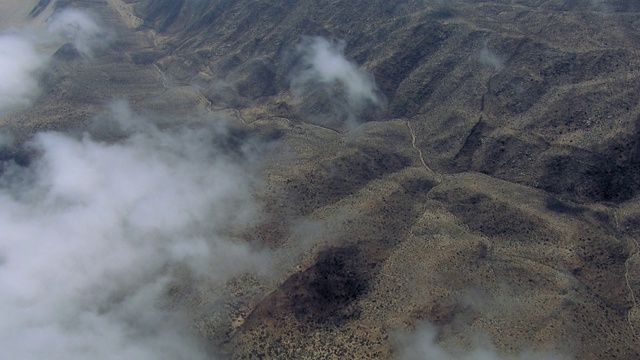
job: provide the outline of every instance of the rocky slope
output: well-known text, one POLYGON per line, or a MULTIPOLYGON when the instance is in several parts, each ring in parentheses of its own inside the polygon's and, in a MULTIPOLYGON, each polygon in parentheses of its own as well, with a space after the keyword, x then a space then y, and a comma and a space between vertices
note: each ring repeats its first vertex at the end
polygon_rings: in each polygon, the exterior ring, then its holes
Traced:
MULTIPOLYGON (((401 355, 396 334, 430 323, 440 329, 435 342, 448 349, 470 349, 479 333, 487 335, 499 353, 514 354, 529 350, 551 352, 559 356, 587 359, 640 358, 640 314, 636 303, 640 292, 640 259, 638 252, 640 204, 640 7, 634 1, 533 1, 357 1, 158 0, 93 1, 68 0, 45 6, 75 6, 93 9, 114 32, 115 41, 91 62, 82 62, 59 51, 47 81, 47 91, 33 108, 8 115, 2 128, 25 140, 36 129, 84 129, 107 98, 126 95, 134 107, 168 115, 221 113, 234 121, 239 134, 251 134, 286 147, 288 155, 265 162, 266 185, 257 193, 269 215, 244 235, 275 249, 295 248, 303 239, 314 243, 278 277, 244 294, 242 282, 224 320, 213 319, 207 307, 192 301, 193 327, 214 349, 211 354, 242 358, 387 358, 401 355), (297 93, 294 78, 305 56, 299 47, 319 35, 344 52, 344 57, 361 66, 378 87, 366 103, 349 103, 349 86, 333 83, 319 90, 308 84, 297 93)), ((177 284, 177 292, 189 298, 188 290, 177 284)))

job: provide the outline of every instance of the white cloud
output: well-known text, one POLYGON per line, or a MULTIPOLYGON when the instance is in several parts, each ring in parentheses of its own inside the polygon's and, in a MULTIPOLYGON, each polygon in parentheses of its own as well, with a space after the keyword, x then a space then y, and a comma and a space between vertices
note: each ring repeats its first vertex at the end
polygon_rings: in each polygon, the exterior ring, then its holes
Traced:
POLYGON ((598 11, 609 12, 613 12, 613 8, 610 0, 590 0, 590 4, 593 8, 594 10, 598 11))
POLYGON ((112 115, 121 123, 141 123, 118 143, 97 142, 88 135, 78 139, 58 133, 40 133, 29 145, 41 155, 29 168, 12 167, 0 179, 0 247, 0 306, 4 310, 0 326, 0 347, 5 357, 13 359, 205 359, 208 355, 195 341, 180 311, 161 306, 169 283, 176 279, 176 267, 189 269, 194 278, 212 287, 247 271, 268 272, 271 255, 227 235, 252 220, 259 210, 251 195, 254 178, 247 163, 237 160, 243 156, 230 156, 213 141, 216 136, 225 136, 217 129, 176 128, 161 131, 120 103, 112 115))
POLYGON ((404 333, 397 336, 398 353, 400 360, 511 360, 558 360, 566 358, 547 352, 542 352, 524 351, 513 355, 499 353, 491 343, 486 342, 481 345, 476 344, 474 348, 465 350, 461 349, 450 349, 443 346, 438 342, 438 328, 428 323, 423 323, 410 333, 404 333))
POLYGON ((19 33, 15 32, 0 33, 0 116, 7 112, 19 107, 29 105, 39 94, 39 90, 38 74, 43 70, 47 63, 47 57, 42 54, 37 50, 35 40, 27 35, 19 33))
POLYGON ((55 35, 72 44, 77 51, 83 56, 89 58, 93 56, 95 52, 105 47, 109 41, 109 35, 105 29, 99 25, 97 19, 91 14, 83 10, 72 8, 67 8, 53 14, 47 21, 48 26, 48 30, 51 34, 55 35))
POLYGON ((79 9, 64 9, 55 13, 48 20, 48 26, 46 31, 12 29, 11 31, 0 32, 0 116, 17 109, 30 105, 37 99, 41 92, 39 80, 39 75, 45 71, 50 59, 50 54, 41 49, 48 47, 58 47, 65 43, 71 43, 80 55, 86 58, 91 58, 99 50, 104 48, 110 42, 110 37, 105 29, 99 25, 95 17, 79 9))
POLYGON ((486 44, 481 50, 479 54, 479 61, 483 64, 494 68, 494 70, 498 71, 502 70, 504 66, 504 62, 502 58, 487 48, 486 44))
POLYGON ((356 126, 366 111, 378 110, 384 106, 384 97, 378 89, 372 76, 344 56, 345 43, 340 41, 331 41, 321 37, 307 37, 296 47, 296 53, 300 57, 299 62, 290 75, 290 87, 293 94, 298 100, 316 102, 314 96, 324 92, 323 97, 329 102, 331 109, 325 109, 317 112, 312 109, 313 105, 306 108, 303 112, 303 116, 310 116, 310 120, 321 125, 345 125, 350 128, 356 126))
POLYGON ((0 131, 0 150, 7 148, 13 145, 14 141, 14 140, 13 136, 1 130, 0 131))

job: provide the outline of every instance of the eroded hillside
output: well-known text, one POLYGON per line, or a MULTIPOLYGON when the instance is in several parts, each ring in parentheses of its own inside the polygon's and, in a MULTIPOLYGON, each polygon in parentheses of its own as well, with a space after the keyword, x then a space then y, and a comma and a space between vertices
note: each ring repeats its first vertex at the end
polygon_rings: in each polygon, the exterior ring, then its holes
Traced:
POLYGON ((2 155, 27 167, 37 154, 20 144, 39 130, 56 130, 75 133, 86 132, 111 144, 128 136, 99 124, 106 104, 113 98, 126 98, 133 112, 160 114, 159 129, 209 127, 213 121, 230 120, 230 129, 212 140, 230 159, 252 160, 260 181, 252 190, 261 214, 222 233, 271 251, 278 268, 265 277, 250 273, 225 279, 224 286, 181 270, 165 291, 170 307, 186 308, 187 323, 211 357, 252 358, 464 358, 483 351, 497 358, 532 353, 534 358, 640 358, 640 314, 636 303, 640 290, 639 224, 640 156, 640 8, 634 1, 479 1, 371 1, 144 0, 72 1, 41 4, 46 8, 70 6, 92 10, 110 32, 108 46, 98 49, 88 62, 63 45, 56 49, 43 79, 44 90, 34 106, 5 115, 2 129, 19 140, 2 155), (257 147, 262 156, 247 155, 257 147))

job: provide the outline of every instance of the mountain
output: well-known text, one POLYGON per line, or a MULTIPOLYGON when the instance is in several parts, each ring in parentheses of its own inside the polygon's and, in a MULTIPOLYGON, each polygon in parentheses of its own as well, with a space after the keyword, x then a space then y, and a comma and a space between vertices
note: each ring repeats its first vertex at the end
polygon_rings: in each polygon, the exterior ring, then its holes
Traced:
POLYGON ((91 132, 93 137, 116 143, 122 136, 94 125, 112 97, 125 97, 134 111, 155 113, 171 119, 160 126, 201 126, 211 118, 225 117, 232 123, 223 147, 232 152, 256 140, 275 150, 259 161, 262 184, 253 190, 263 214, 235 236, 273 251, 280 267, 271 277, 237 276, 225 283, 228 293, 219 309, 188 281, 174 281, 166 295, 174 308, 186 307, 190 326, 207 348, 207 355, 234 358, 424 358, 477 358, 480 350, 495 356, 528 356, 589 359, 640 359, 640 315, 636 301, 640 295, 640 193, 640 3, 629 0, 404 0, 400 1, 180 0, 41 1, 30 15, 36 21, 65 6, 90 10, 110 32, 108 45, 96 49, 89 62, 65 44, 52 49, 52 61, 41 80, 44 90, 33 106, 6 114, 1 126, 18 144, 1 155, 27 166, 38 158, 24 142, 40 131, 91 132))

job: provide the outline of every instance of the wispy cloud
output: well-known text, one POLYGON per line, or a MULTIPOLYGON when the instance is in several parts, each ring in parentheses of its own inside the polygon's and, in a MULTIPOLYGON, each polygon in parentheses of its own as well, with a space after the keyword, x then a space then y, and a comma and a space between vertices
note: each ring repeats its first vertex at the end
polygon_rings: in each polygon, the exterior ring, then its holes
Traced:
POLYGON ((30 30, 12 29, 0 33, 0 116, 4 115, 9 112, 32 104, 41 94, 39 76, 46 70, 49 63, 51 54, 43 49, 49 47, 58 47, 66 43, 72 44, 76 51, 85 58, 91 58, 100 50, 107 46, 111 38, 109 34, 98 22, 95 17, 84 11, 77 9, 64 9, 53 14, 48 20, 47 30, 30 30))
POLYGON ((40 91, 38 77, 39 73, 43 70, 47 63, 47 57, 37 50, 35 39, 27 35, 13 31, 11 32, 0 33, 0 116, 9 111, 29 104, 38 97, 40 91))
POLYGON ((504 67, 504 61, 499 55, 488 49, 486 43, 480 51, 478 60, 483 64, 492 67, 496 71, 501 71, 504 67))
POLYGON ((427 359, 450 360, 555 360, 566 359, 566 357, 548 352, 544 351, 523 351, 516 354, 501 354, 491 343, 485 339, 477 339, 473 347, 466 349, 445 347, 439 343, 438 338, 439 329, 434 325, 427 323, 422 323, 413 331, 399 334, 396 339, 399 358, 402 360, 420 360, 427 359))
POLYGON ((191 335, 182 313, 174 307, 161 304, 173 301, 167 294, 167 286, 177 279, 178 269, 188 269, 190 276, 212 287, 244 272, 264 273, 270 267, 271 255, 231 236, 236 228, 244 226, 258 214, 259 207, 251 196, 254 176, 250 157, 243 148, 225 149, 215 138, 226 136, 224 127, 200 129, 181 127, 161 130, 143 117, 133 113, 120 101, 102 121, 112 121, 124 137, 116 143, 99 142, 87 135, 77 138, 58 133, 39 133, 29 145, 39 154, 30 167, 9 166, 0 179, 0 265, 0 305, 4 312, 0 324, 0 347, 5 357, 15 359, 203 359, 208 357, 191 335))
POLYGON ((383 95, 378 89, 372 76, 353 62, 347 59, 344 54, 345 43, 341 41, 333 41, 320 37, 305 37, 297 47, 296 52, 298 59, 290 76, 290 87, 294 96, 301 104, 301 115, 318 124, 333 127, 345 126, 349 128, 356 126, 366 115, 370 115, 385 106, 385 100, 383 95))
POLYGON ((49 32, 58 37, 65 42, 71 43, 78 52, 83 56, 87 58, 93 57, 96 52, 106 47, 110 40, 110 34, 106 31, 104 27, 100 26, 97 17, 83 10, 72 8, 67 8, 53 14, 47 21, 47 27, 49 32))

